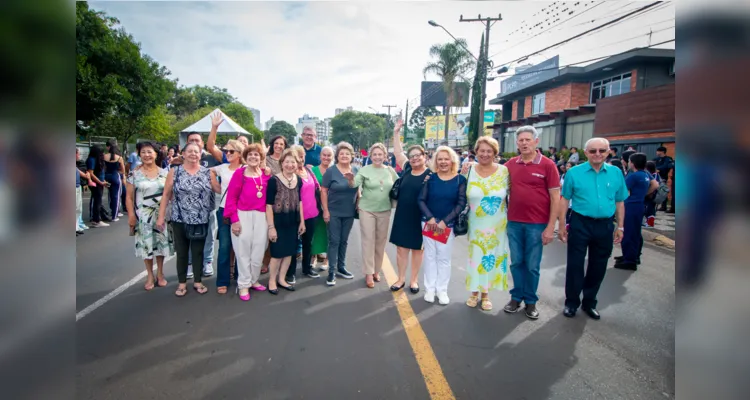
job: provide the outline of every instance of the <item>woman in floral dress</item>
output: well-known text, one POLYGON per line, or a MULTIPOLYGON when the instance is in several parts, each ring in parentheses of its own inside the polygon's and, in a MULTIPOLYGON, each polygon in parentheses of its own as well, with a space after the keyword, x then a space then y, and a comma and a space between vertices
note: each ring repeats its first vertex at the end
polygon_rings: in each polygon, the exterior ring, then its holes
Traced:
POLYGON ((507 194, 509 187, 509 175, 506 167, 494 162, 499 150, 499 146, 496 140, 489 137, 482 137, 477 140, 475 149, 477 164, 472 165, 468 173, 467 197, 470 205, 468 230, 469 250, 469 259, 467 270, 466 287, 472 293, 466 303, 469 307, 476 307, 479 302, 479 293, 481 293, 481 309, 487 311, 492 310, 492 304, 488 297, 489 291, 494 288, 507 290, 508 255, 509 249, 506 229, 507 221, 507 194))
POLYGON ((168 171, 156 165, 157 151, 156 146, 150 142, 141 142, 139 155, 143 164, 139 168, 130 172, 127 180, 126 193, 126 204, 130 228, 135 230, 135 250, 136 256, 144 260, 147 273, 145 289, 149 290, 153 289, 155 284, 161 288, 167 285, 163 272, 164 258, 175 253, 170 230, 161 232, 156 229, 156 223, 161 202, 168 171), (153 267, 154 257, 157 263, 157 274, 155 279, 153 273, 153 267))

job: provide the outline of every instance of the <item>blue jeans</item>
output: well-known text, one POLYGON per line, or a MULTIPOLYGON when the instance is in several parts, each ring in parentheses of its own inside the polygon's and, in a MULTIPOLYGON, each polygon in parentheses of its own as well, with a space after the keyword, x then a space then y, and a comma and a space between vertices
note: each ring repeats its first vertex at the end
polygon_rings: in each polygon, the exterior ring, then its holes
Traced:
POLYGON ((510 290, 511 298, 516 301, 534 305, 538 300, 537 291, 540 275, 540 266, 543 252, 542 233, 546 228, 548 224, 536 224, 507 221, 507 231, 509 242, 511 262, 511 271, 514 283, 514 287, 510 290))
POLYGON ((224 223, 223 214, 224 208, 220 207, 216 213, 216 217, 218 228, 217 232, 219 244, 217 268, 217 274, 216 287, 223 287, 221 286, 230 287, 230 255, 232 247, 231 236, 231 225, 224 223))

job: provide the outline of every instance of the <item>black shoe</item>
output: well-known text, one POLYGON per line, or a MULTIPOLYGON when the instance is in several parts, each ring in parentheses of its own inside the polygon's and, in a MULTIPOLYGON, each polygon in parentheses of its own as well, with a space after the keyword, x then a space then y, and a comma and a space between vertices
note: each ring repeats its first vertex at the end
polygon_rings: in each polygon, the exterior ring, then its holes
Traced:
POLYGON ((335 274, 331 273, 329 273, 327 278, 326 283, 328 286, 333 286, 337 283, 336 282, 335 274))
MULTIPOLYGON (((615 261, 616 261, 616 265, 618 263, 622 263, 623 259, 624 261, 624 256, 618 256, 614 257, 615 261)), ((638 265, 642 264, 641 263, 641 259, 639 258, 637 258, 636 263, 638 265)))
POLYGON ((599 320, 600 319, 600 315, 596 309, 594 308, 582 308, 585 313, 591 318, 595 320, 599 320))
POLYGON ((343 278, 348 279, 353 279, 353 275, 348 271, 344 268, 340 269, 338 269, 336 273, 343 278))
POLYGON ((575 308, 566 306, 564 309, 563 315, 566 317, 571 318, 575 317, 576 313, 577 310, 575 308))
POLYGON ((637 271, 637 265, 636 263, 618 262, 614 264, 614 268, 620 269, 633 271, 637 271))
POLYGON ((316 272, 312 270, 304 274, 306 276, 309 278, 314 278, 312 279, 320 278, 320 275, 316 272))
POLYGON ((278 287, 277 289, 268 289, 268 292, 273 295, 278 295, 279 293, 278 287))
POLYGON ((520 310, 520 302, 512 299, 504 306, 503 310, 507 313, 514 313, 520 310))
POLYGON ((285 277, 285 281, 290 285, 292 285, 296 284, 296 277, 294 276, 287 276, 289 277, 285 277))
POLYGON ((278 285, 282 288, 288 291, 294 291, 296 290, 294 286, 292 285, 285 286, 281 285, 278 285))
POLYGON ((402 283, 402 284, 398 286, 396 285, 395 284, 390 287, 390 290, 394 292, 398 291, 404 288, 405 286, 405 282, 402 283))
POLYGON ((535 320, 539 318, 539 313, 535 305, 536 304, 527 304, 525 308, 525 315, 529 318, 533 320, 535 320))
POLYGON ((420 289, 418 285, 417 287, 410 287, 410 290, 412 294, 416 294, 419 293, 420 289))

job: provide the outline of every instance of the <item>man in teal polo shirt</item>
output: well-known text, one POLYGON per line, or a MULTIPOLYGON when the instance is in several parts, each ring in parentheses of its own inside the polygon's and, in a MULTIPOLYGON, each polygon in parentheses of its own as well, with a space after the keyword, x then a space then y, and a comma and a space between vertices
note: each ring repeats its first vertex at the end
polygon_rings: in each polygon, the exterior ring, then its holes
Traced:
POLYGON ((586 142, 585 149, 588 161, 567 171, 562 190, 562 198, 558 209, 560 221, 564 221, 568 207, 572 202, 572 212, 568 231, 560 228, 559 233, 560 240, 567 244, 566 297, 564 312, 565 317, 574 317, 579 306, 592 318, 597 320, 601 317, 596 309, 598 291, 606 272, 607 264, 613 249, 613 243, 621 243, 623 236, 624 210, 624 202, 628 195, 626 184, 621 170, 604 162, 609 151, 609 141, 603 138, 593 138, 586 142), (589 259, 587 268, 584 274, 584 266, 587 250, 589 259), (615 218, 617 227, 612 223, 615 218))

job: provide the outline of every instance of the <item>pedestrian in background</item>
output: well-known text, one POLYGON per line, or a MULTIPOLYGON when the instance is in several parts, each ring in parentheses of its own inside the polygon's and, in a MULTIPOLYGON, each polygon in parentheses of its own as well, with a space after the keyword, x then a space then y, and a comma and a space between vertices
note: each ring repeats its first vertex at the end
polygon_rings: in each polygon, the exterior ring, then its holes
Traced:
POLYGON ((329 266, 326 284, 332 287, 336 282, 336 274, 346 279, 353 279, 353 275, 346 269, 346 255, 348 244, 348 238, 352 228, 356 210, 359 193, 358 189, 350 186, 345 174, 352 174, 358 172, 352 168, 351 162, 354 154, 353 146, 346 142, 339 142, 334 155, 335 165, 327 169, 323 177, 321 188, 321 200, 324 220, 328 225, 328 250, 329 266))
MULTIPOLYGON (((305 231, 301 236, 302 256, 301 260, 302 266, 302 273, 309 278, 317 279, 321 276, 313 270, 312 263, 312 244, 315 231, 315 225, 319 212, 319 207, 318 202, 320 186, 312 171, 305 163, 306 149, 302 146, 296 145, 291 147, 297 157, 298 165, 296 173, 298 178, 301 182, 300 198, 304 208, 303 222, 305 226, 305 231)), ((287 283, 292 284, 296 284, 296 259, 290 266, 285 277, 287 283)))
MULTIPOLYGON (((675 165, 674 161, 671 157, 667 155, 667 147, 661 146, 656 149, 657 157, 653 160, 662 182, 668 182, 669 178, 669 174, 670 170, 674 169, 675 165)), ((667 198, 661 205, 660 211, 669 212, 674 213, 674 206, 669 211, 667 208, 667 204, 669 200, 667 198)), ((674 198, 674 188, 671 188, 671 197, 674 198)), ((674 182, 674 176, 673 179, 674 182)))
MULTIPOLYGON (((175 295, 179 297, 185 296, 188 276, 188 253, 192 251, 192 260, 203 266, 204 245, 210 234, 209 227, 209 216, 213 213, 215 206, 215 198, 214 193, 219 193, 221 188, 214 172, 200 164, 200 160, 202 149, 198 144, 189 141, 182 151, 183 159, 182 165, 171 169, 167 177, 164 189, 164 198, 171 199, 174 195, 174 202, 172 206, 171 224, 173 231, 173 239, 177 256, 176 264, 179 283, 175 295), (197 230, 189 225, 201 225, 203 235, 197 235, 197 230)), ((165 217, 167 202, 161 201, 157 224, 158 228, 162 233, 166 229, 165 222, 165 217)), ((208 290, 202 283, 202 274, 195 274, 193 288, 200 294, 205 294, 208 290)))
POLYGON ((95 145, 90 148, 89 155, 86 162, 86 165, 89 178, 89 189, 91 194, 90 205, 90 209, 91 227, 97 228, 110 226, 102 220, 102 206, 103 190, 109 184, 105 182, 105 171, 104 154, 100 146, 95 145))
POLYGON ((105 173, 104 178, 108 185, 109 206, 113 222, 117 222, 120 216, 124 216, 120 207, 122 193, 125 182, 121 179, 125 172, 125 166, 120 152, 115 141, 110 139, 107 144, 108 153, 104 155, 105 169, 105 173))
MULTIPOLYGON (((322 271, 328 270, 327 250, 328 244, 328 236, 327 225, 321 212, 316 219, 311 252, 317 258, 318 268, 322 271)), ((321 148, 320 156, 321 164, 313 167, 312 171, 319 185, 323 180, 323 176, 331 165, 334 157, 334 150, 329 146, 321 148)), ((322 211, 322 204, 320 204, 321 209, 322 211)))
MULTIPOLYGON (((234 250, 237 262, 237 284, 239 296, 242 301, 250 301, 250 289, 264 292, 267 288, 259 282, 264 254, 268 243, 268 228, 266 216, 268 183, 272 176, 269 168, 264 168, 265 150, 262 145, 256 143, 243 146, 239 141, 229 141, 236 143, 235 146, 244 148, 241 155, 228 154, 231 163, 235 157, 244 159, 246 166, 237 168, 232 174, 227 186, 225 204, 221 215, 222 219, 228 218, 231 225, 231 246, 234 250)), ((217 285, 224 284, 229 285, 229 260, 220 253, 217 285)), ((220 230, 220 252, 223 247, 224 238, 220 230)))
POLYGON ((434 303, 436 294, 440 305, 446 305, 450 302, 447 292, 451 274, 451 261, 453 240, 455 236, 453 229, 455 223, 460 213, 464 210, 467 201, 466 197, 467 183, 466 178, 458 173, 459 167, 459 159, 454 150, 446 146, 439 146, 435 153, 435 159, 431 165, 431 169, 433 173, 424 185, 418 199, 419 207, 421 211, 423 224, 423 231, 433 233, 423 238, 424 248, 424 255, 423 276, 426 292, 424 298, 428 303, 434 303), (444 243, 432 236, 447 236, 444 243))
MULTIPOLYGON (((81 171, 76 165, 76 232, 77 236, 84 233, 84 231, 87 227, 83 224, 82 219, 82 186, 81 179, 89 179, 89 176, 87 172, 81 171)), ((80 157, 80 151, 78 147, 76 147, 76 161, 78 161, 80 157)))
POLYGON ((389 195, 391 189, 398 176, 394 169, 384 164, 387 156, 386 148, 381 142, 370 146, 369 153, 370 164, 360 169, 356 175, 352 173, 344 174, 351 188, 360 188, 359 209, 363 270, 365 277, 365 283, 368 288, 374 288, 374 284, 381 281, 380 274, 386 245, 388 237, 392 204, 389 195))
POLYGON ((268 288, 270 294, 278 295, 278 285, 289 291, 295 291, 294 285, 290 285, 283 279, 286 275, 293 257, 296 253, 300 237, 305 231, 303 203, 301 201, 301 181, 296 174, 299 163, 296 152, 292 149, 287 149, 282 154, 279 161, 283 171, 268 181, 266 204, 266 219, 268 226, 268 237, 270 244, 271 261, 269 266, 270 274, 268 288))
POLYGON ((510 247, 511 269, 514 285, 510 292, 511 298, 504 308, 506 313, 514 313, 520 310, 522 301, 525 305, 525 315, 531 319, 538 319, 539 312, 535 305, 539 299, 537 293, 540 275, 543 247, 554 240, 555 225, 558 219, 557 209, 560 198, 560 180, 555 163, 550 159, 545 157, 537 148, 539 141, 539 134, 533 126, 522 126, 515 133, 517 146, 521 154, 509 160, 505 165, 508 169, 510 180, 507 232, 510 247))
MULTIPOLYGON (((657 206, 655 201, 656 191, 647 196, 645 200, 645 210, 646 226, 650 228, 654 227, 655 223, 656 210, 657 206)), ((656 169, 656 164, 652 161, 648 161, 646 164, 646 170, 651 177, 651 179, 657 182, 657 188, 662 182, 661 178, 656 169)))
POLYGON ((400 290, 405 286, 407 269, 411 258, 410 292, 416 295, 419 291, 418 280, 423 258, 423 242, 421 216, 418 199, 427 176, 433 173, 427 168, 424 148, 418 145, 409 146, 405 156, 399 137, 399 133, 403 125, 403 121, 398 121, 394 130, 394 146, 396 161, 403 170, 400 179, 397 202, 389 241, 396 246, 397 254, 398 279, 391 287, 392 292, 400 290))
POLYGON ((618 168, 604 162, 609 146, 608 140, 601 138, 592 138, 586 142, 585 149, 589 161, 568 170, 562 192, 563 197, 558 211, 560 220, 564 219, 570 202, 572 202, 572 213, 570 221, 569 232, 561 229, 557 232, 562 242, 567 242, 567 263, 565 289, 566 295, 564 315, 570 318, 574 317, 579 306, 593 319, 599 319, 600 315, 596 309, 598 292, 605 275, 608 261, 613 249, 613 244, 622 242, 624 226, 624 201, 627 197, 627 190, 622 172, 618 168), (583 268, 588 253, 588 267, 583 268))
POLYGON ((624 232, 622 243, 622 257, 615 257, 615 268, 635 271, 640 263, 640 253, 643 243, 641 228, 645 209, 644 199, 658 188, 658 184, 645 170, 647 159, 646 155, 642 153, 635 153, 629 156, 629 165, 630 171, 625 180, 629 195, 625 201, 624 232))
POLYGON ((155 285, 159 287, 165 287, 168 283, 165 278, 163 270, 165 257, 173 255, 175 251, 172 237, 169 229, 161 231, 156 228, 162 201, 169 201, 164 196, 164 190, 168 174, 167 170, 159 167, 156 163, 157 149, 155 144, 151 142, 141 142, 139 157, 142 163, 140 167, 130 172, 126 182, 126 200, 125 204, 128 215, 128 223, 135 240, 135 254, 144 261, 147 277, 144 288, 148 291, 153 289, 155 285), (154 277, 153 270, 154 259, 157 265, 157 273, 154 277))
POLYGON ((509 188, 509 175, 507 167, 493 162, 499 153, 499 143, 491 137, 483 136, 478 139, 475 145, 475 152, 478 162, 472 166, 467 165, 464 172, 468 174, 467 195, 470 210, 468 216, 469 228, 468 232, 469 250, 466 285, 471 294, 466 304, 473 308, 480 304, 481 310, 491 311, 493 306, 488 296, 490 289, 507 290, 508 256, 507 219, 507 196, 509 188), (481 304, 479 297, 481 292, 481 304))

